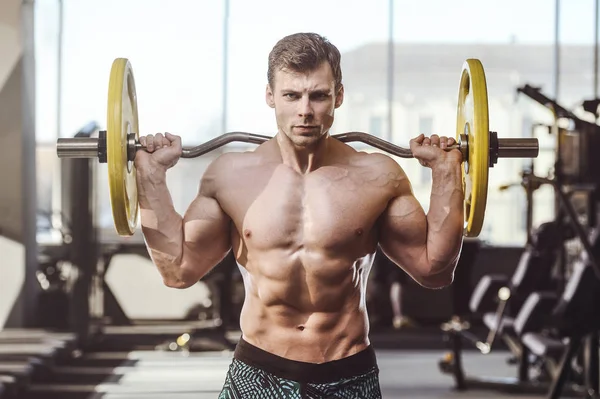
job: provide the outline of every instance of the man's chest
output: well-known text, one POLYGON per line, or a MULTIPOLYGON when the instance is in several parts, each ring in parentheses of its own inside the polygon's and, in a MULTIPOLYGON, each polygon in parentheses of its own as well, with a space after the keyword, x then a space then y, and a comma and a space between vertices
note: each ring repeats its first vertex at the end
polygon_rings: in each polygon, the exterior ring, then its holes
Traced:
POLYGON ((390 197, 390 191, 382 181, 360 171, 331 167, 322 168, 307 175, 301 175, 281 165, 271 170, 255 171, 256 173, 241 174, 230 183, 220 199, 221 205, 232 219, 240 235, 258 246, 272 247, 285 246, 306 246, 333 247, 364 240, 373 234, 373 229, 380 215, 384 212, 390 197))

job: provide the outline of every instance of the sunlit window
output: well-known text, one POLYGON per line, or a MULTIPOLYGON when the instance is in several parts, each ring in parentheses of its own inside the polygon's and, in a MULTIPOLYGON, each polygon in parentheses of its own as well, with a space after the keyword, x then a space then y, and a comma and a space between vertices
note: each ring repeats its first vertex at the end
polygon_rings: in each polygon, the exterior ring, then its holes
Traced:
MULTIPOLYGON (((536 174, 547 175, 554 166, 556 138, 544 127, 553 121, 549 110, 516 92, 525 83, 538 87, 565 106, 584 116, 580 102, 593 96, 593 0, 562 1, 558 28, 560 44, 559 63, 555 64, 555 2, 546 0, 458 1, 360 0, 337 1, 307 0, 301 3, 270 0, 230 0, 210 1, 182 0, 63 0, 62 19, 57 0, 36 1, 36 106, 38 141, 47 149, 59 137, 72 136, 90 120, 105 128, 108 75, 113 58, 124 57, 131 61, 136 79, 141 134, 169 131, 181 135, 185 146, 196 145, 231 130, 273 135, 277 130, 273 110, 265 104, 267 57, 274 44, 286 34, 312 31, 324 35, 341 50, 345 102, 337 111, 332 133, 362 130, 405 146, 420 133, 456 136, 456 111, 459 75, 466 58, 480 58, 486 71, 491 129, 501 137, 539 137, 541 155, 533 162, 536 174)), ((488 203, 482 239, 494 245, 523 245, 526 236, 525 225, 526 196, 519 184, 523 169, 531 167, 531 159, 502 159, 490 171, 488 203)), ((177 210, 183 212, 195 195, 204 169, 219 152, 244 150, 254 145, 231 145, 201 159, 183 160, 169 174, 169 184, 177 210)), ((416 196, 427 211, 431 186, 430 172, 413 160, 398 159, 411 181, 416 196)), ((99 226, 109 230, 113 227, 105 171, 100 165, 98 186, 99 226)), ((534 225, 554 218, 553 191, 545 187, 535 192, 534 225)), ((39 196, 42 208, 50 210, 56 194, 46 184, 39 196)), ((56 158, 43 156, 39 168, 47 180, 49 170, 56 170, 56 158)))

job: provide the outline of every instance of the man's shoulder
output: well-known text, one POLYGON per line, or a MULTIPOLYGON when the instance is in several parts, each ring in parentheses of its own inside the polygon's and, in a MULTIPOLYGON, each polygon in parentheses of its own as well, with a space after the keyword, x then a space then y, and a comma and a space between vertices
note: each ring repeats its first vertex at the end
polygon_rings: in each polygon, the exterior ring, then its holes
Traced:
POLYGON ((266 165, 269 161, 269 157, 262 151, 252 150, 250 151, 235 151, 222 153, 212 161, 207 170, 220 180, 229 181, 239 179, 246 179, 248 174, 256 173, 266 165))
POLYGON ((264 156, 260 152, 254 151, 233 151, 223 153, 216 157, 211 166, 217 167, 224 170, 233 171, 246 168, 251 166, 260 164, 264 160, 264 156))
POLYGON ((212 164, 220 167, 221 168, 225 167, 229 168, 233 168, 237 167, 241 164, 245 164, 251 161, 253 157, 254 153, 252 152, 243 152, 234 151, 230 152, 226 152, 219 155, 215 158, 212 164))
POLYGON ((360 168, 366 168, 381 172, 400 173, 404 173, 401 166, 391 157, 385 154, 378 152, 370 152, 358 151, 350 155, 349 160, 350 165, 360 168))
POLYGON ((398 162, 391 157, 385 154, 377 152, 356 152, 349 160, 349 165, 355 172, 372 182, 377 182, 378 186, 391 188, 390 195, 397 196, 410 192, 410 183, 408 177, 403 169, 398 162))

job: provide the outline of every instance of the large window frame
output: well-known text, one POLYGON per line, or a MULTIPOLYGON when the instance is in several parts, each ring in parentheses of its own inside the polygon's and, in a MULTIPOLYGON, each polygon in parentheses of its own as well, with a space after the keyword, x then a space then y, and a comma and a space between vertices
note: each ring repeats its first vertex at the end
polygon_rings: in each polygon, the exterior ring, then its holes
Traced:
MULTIPOLYGON (((221 65, 220 72, 212 75, 211 103, 218 104, 219 111, 207 119, 191 120, 175 125, 189 133, 183 137, 186 145, 196 145, 218 134, 235 130, 274 134, 276 129, 272 112, 264 103, 264 87, 266 83, 266 56, 276 39, 292 31, 313 30, 324 34, 341 47, 343 68, 357 61, 343 57, 376 41, 380 46, 377 55, 381 61, 370 76, 383 83, 374 103, 370 94, 357 91, 357 82, 350 77, 346 82, 345 108, 339 109, 334 130, 369 130, 375 117, 385 137, 401 145, 406 145, 411 132, 417 134, 419 99, 410 93, 398 93, 394 88, 402 84, 402 73, 398 74, 410 60, 398 50, 408 43, 415 43, 425 49, 435 41, 443 44, 466 43, 480 49, 481 58, 486 59, 486 43, 490 48, 503 42, 515 45, 541 45, 552 48, 551 57, 542 62, 552 66, 551 85, 547 91, 565 105, 577 107, 576 100, 597 96, 598 76, 597 56, 593 65, 582 65, 581 72, 590 89, 585 92, 574 92, 569 82, 568 58, 572 47, 583 46, 591 52, 597 48, 597 9, 592 15, 593 0, 581 0, 576 4, 555 0, 553 9, 546 1, 538 0, 526 3, 511 1, 525 8, 516 16, 506 1, 485 8, 476 0, 462 0, 462 6, 442 2, 437 6, 477 10, 479 16, 468 24, 458 24, 444 12, 430 13, 425 5, 404 1, 382 0, 369 3, 357 0, 346 6, 360 11, 334 23, 332 17, 339 12, 337 2, 316 2, 313 6, 309 4, 293 18, 287 18, 280 2, 260 0, 261 6, 237 0, 223 0, 211 3, 211 8, 220 10, 210 19, 205 11, 188 21, 213 24, 211 39, 214 45, 205 53, 211 63, 221 65), (500 29, 505 13, 510 13, 509 30, 500 29), (373 106, 372 114, 349 111, 373 106), (247 18, 263 7, 274 11, 247 18), (577 28, 586 39, 575 36, 577 28), (260 62, 248 62, 256 57, 260 62), (484 37, 484 30, 492 33, 484 37), (243 86, 244 79, 251 81, 243 86)), ((89 20, 84 24, 70 24, 68 9, 76 0, 43 0, 36 2, 37 101, 36 106, 38 141, 43 152, 59 137, 72 136, 82 124, 102 118, 104 97, 98 96, 74 95, 69 83, 75 70, 87 70, 91 79, 105 80, 108 55, 100 53, 93 61, 68 57, 68 43, 86 27, 102 40, 108 29, 116 28, 105 20, 89 20), (83 116, 79 120, 69 117, 78 112, 83 116), (102 69, 91 68, 101 62, 102 69)), ((163 62, 160 74, 147 74, 143 61, 133 65, 139 82, 156 79, 153 93, 146 84, 139 83, 140 108, 150 109, 147 102, 156 97, 169 111, 169 118, 155 118, 154 111, 147 115, 145 128, 151 132, 171 129, 169 122, 186 118, 177 116, 185 107, 164 99, 166 93, 176 94, 156 75, 168 78, 177 74, 194 76, 194 69, 176 69, 163 62)), ((486 219, 496 227, 498 223, 493 215, 509 212, 515 225, 501 234, 487 228, 481 238, 493 245, 521 245, 527 236, 521 220, 525 207, 524 194, 517 189, 491 194, 486 219)), ((552 117, 546 111, 522 99, 511 105, 513 99, 503 97, 490 104, 490 111, 503 108, 504 136, 529 136, 535 124, 553 124, 552 117)), ((212 157, 207 157, 204 161, 190 162, 171 177, 178 209, 182 213, 193 197, 203 169, 212 157), (195 174, 194 181, 183 180, 195 174)), ((519 173, 530 161, 500 161, 507 164, 490 171, 491 180, 490 191, 519 178, 519 173)), ((555 139, 538 132, 541 144, 540 157, 533 162, 541 175, 551 168, 555 151, 555 139)), ((399 160, 416 187, 416 194, 427 210, 429 191, 420 166, 399 160)), ((554 198, 551 192, 542 190, 536 194, 534 226, 553 217, 554 198)), ((109 230, 112 223, 109 217, 105 182, 100 180, 98 187, 102 197, 100 226, 109 230)), ((434 129, 441 129, 440 114, 451 112, 453 104, 445 99, 446 105, 434 105, 434 129)), ((40 208, 51 210, 60 205, 57 196, 53 195, 40 197, 40 208)), ((140 7, 127 20, 150 18, 140 7)), ((490 83, 495 81, 497 72, 493 63, 488 63, 490 83)), ((513 85, 523 84, 521 71, 515 70, 513 85)), ((249 146, 229 145, 223 151, 246 150, 249 146)), ((456 65, 456 75, 446 77, 456 82, 460 66, 456 65)), ((114 1, 115 6, 126 15, 121 2, 114 1)), ((184 17, 187 11, 183 6, 177 15, 184 17)), ((157 50, 152 45, 146 42, 149 52, 157 50)), ((202 105, 190 105, 201 112, 202 105)), ((180 5, 193 4, 178 0, 180 5)), ((102 8, 111 5, 102 1, 102 8)), ((174 64, 179 57, 171 57, 174 64)))

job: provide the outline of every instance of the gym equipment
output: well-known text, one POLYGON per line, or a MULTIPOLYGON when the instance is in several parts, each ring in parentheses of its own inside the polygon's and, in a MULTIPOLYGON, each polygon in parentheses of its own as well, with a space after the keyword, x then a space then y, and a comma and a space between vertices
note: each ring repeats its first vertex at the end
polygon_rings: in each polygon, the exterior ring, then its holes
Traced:
MULTIPOLYGON (((598 347, 598 331, 600 327, 600 319, 594 309, 600 301, 600 282, 595 278, 593 268, 583 258, 574 261, 573 272, 560 298, 553 297, 548 300, 555 304, 552 314, 553 328, 549 331, 532 331, 524 334, 522 338, 524 344, 535 355, 548 359, 544 364, 554 377, 548 396, 550 399, 559 398, 565 388, 569 388, 571 370, 574 359, 581 349, 584 364, 582 368, 584 391, 589 398, 596 398, 600 396, 599 360, 598 347)), ((598 229, 591 234, 598 240, 598 229)), ((532 314, 538 310, 533 306, 530 310, 532 314)))
MULTIPOLYGON (((556 290, 556 284, 552 276, 553 267, 560 244, 565 240, 573 237, 568 228, 555 221, 550 221, 542 224, 535 230, 531 244, 527 245, 510 280, 504 276, 495 274, 485 275, 480 279, 473 292, 469 305, 471 312, 483 315, 483 321, 489 331, 485 342, 477 342, 476 346, 484 353, 491 350, 496 337, 500 336, 516 356, 520 356, 520 345, 514 341, 514 318, 531 292, 543 290, 556 290)), ((446 328, 452 328, 449 324, 446 328)))
MULTIPOLYGON (((600 299, 600 281, 594 276, 595 270, 584 252, 581 257, 574 262, 573 271, 561 295, 554 291, 533 291, 523 303, 515 317, 503 327, 509 329, 522 347, 518 378, 513 379, 467 376, 463 369, 461 358, 462 337, 472 341, 469 336, 465 336, 460 325, 446 330, 453 349, 439 364, 442 372, 452 374, 458 389, 479 388, 488 388, 513 392, 546 393, 548 398, 558 398, 562 394, 578 394, 587 393, 591 397, 599 391, 600 382, 598 376, 598 338, 597 333, 600 328, 600 319, 594 310, 600 299), (581 370, 575 369, 573 360, 581 349, 583 353, 584 365, 581 370), (529 365, 536 366, 542 378, 529 379, 529 365)), ((598 243, 599 230, 595 229, 590 236, 589 240, 598 243)))
MULTIPOLYGON (((144 149, 139 142, 138 113, 134 76, 130 62, 124 58, 116 58, 112 64, 108 93, 107 131, 101 131, 98 138, 59 138, 57 144, 57 155, 62 158, 98 158, 99 162, 108 164, 111 203, 116 230, 119 235, 128 236, 133 234, 137 225, 138 206, 135 167, 133 162, 136 152, 144 149)), ((539 149, 538 139, 532 138, 498 138, 496 132, 489 132, 487 88, 484 70, 480 60, 468 58, 463 65, 459 87, 456 136, 457 143, 448 149, 459 149, 463 156, 463 186, 465 202, 465 236, 478 237, 483 224, 487 197, 489 169, 502 157, 526 158, 537 157, 539 149)), ((225 133, 197 147, 183 149, 182 158, 198 157, 231 142, 262 143, 273 138, 269 136, 240 132, 225 133)), ((350 132, 331 136, 343 142, 362 142, 401 158, 414 158, 411 151, 366 133, 358 132, 350 132)))
MULTIPOLYGON (((531 292, 540 291, 555 291, 557 285, 551 275, 560 244, 569 231, 556 220, 541 224, 533 233, 531 243, 527 245, 511 278, 496 274, 484 275, 477 284, 469 301, 469 309, 473 314, 482 316, 483 322, 488 329, 487 337, 482 341, 472 329, 468 321, 455 317, 441 327, 449 341, 464 339, 473 344, 483 355, 491 352, 497 338, 501 339, 518 363, 518 380, 525 383, 528 379, 529 363, 529 353, 515 330, 515 320, 531 292)), ((442 370, 447 370, 448 359, 453 359, 454 363, 460 365, 462 356, 462 345, 452 343, 452 352, 447 354, 441 364, 442 370)), ((460 368, 455 368, 453 372, 458 385, 462 387, 471 383, 472 378, 467 384, 462 376, 460 368)))
POLYGON ((4 384, 5 393, 0 389, 0 398, 18 398, 23 396, 35 375, 43 374, 44 369, 58 361, 67 357, 76 349, 76 335, 69 333, 58 333, 47 330, 37 329, 5 329, 0 332, 0 385, 4 384))
MULTIPOLYGON (((70 290, 63 287, 59 291, 58 300, 53 304, 48 299, 48 291, 42 287, 44 295, 40 295, 39 310, 54 314, 66 324, 69 331, 75 332, 79 344, 84 347, 100 335, 104 324, 102 283, 104 279, 104 265, 99 260, 101 250, 96 227, 94 223, 95 201, 93 188, 96 184, 97 173, 95 161, 89 159, 63 159, 61 163, 61 205, 66 222, 64 226, 65 231, 71 238, 59 248, 41 246, 42 256, 58 271, 62 262, 73 265, 77 272, 69 276, 70 290)), ((98 129, 96 124, 87 124, 75 134, 76 139, 86 140, 98 129)), ((48 329, 53 327, 47 317, 38 317, 41 326, 48 329)), ((38 280, 42 276, 38 272, 38 280)))
POLYGON ((579 185, 600 185, 600 176, 597 172, 600 168, 600 159, 595 152, 600 144, 600 127, 596 124, 583 120, 572 112, 568 110, 541 92, 539 88, 525 84, 524 86, 517 88, 517 93, 521 93, 550 110, 556 120, 568 121, 567 128, 559 127, 557 122, 553 130, 557 138, 557 160, 555 174, 560 184, 579 185))

